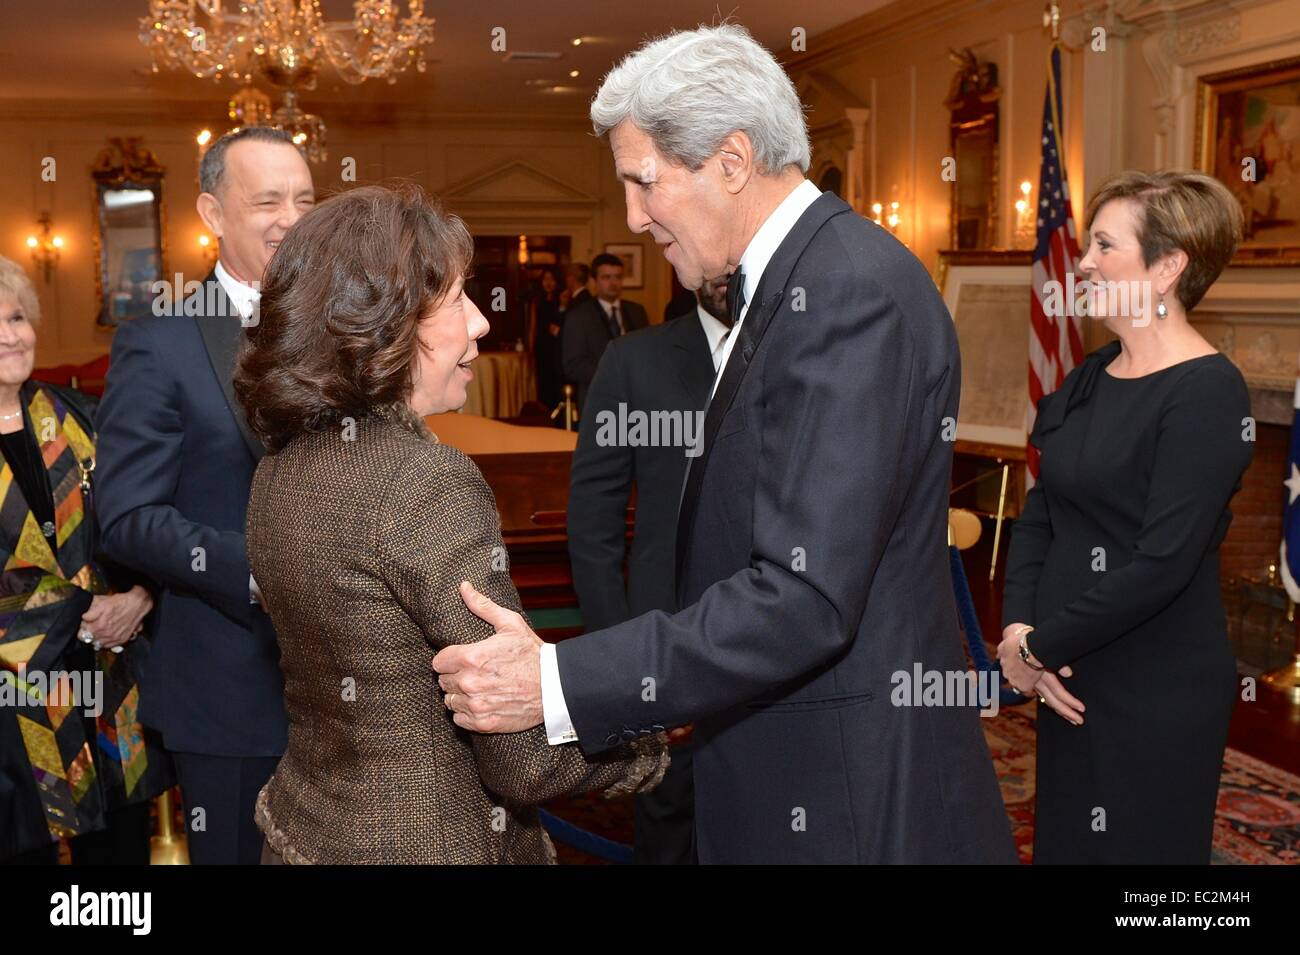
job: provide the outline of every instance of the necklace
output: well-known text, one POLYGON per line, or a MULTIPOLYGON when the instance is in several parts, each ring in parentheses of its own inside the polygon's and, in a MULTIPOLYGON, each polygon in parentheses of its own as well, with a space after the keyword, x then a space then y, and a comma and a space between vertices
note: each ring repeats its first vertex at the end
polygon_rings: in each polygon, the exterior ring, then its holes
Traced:
POLYGON ((22 413, 22 409, 20 407, 19 411, 8 414, 0 414, 0 421, 6 421, 21 417, 22 413))

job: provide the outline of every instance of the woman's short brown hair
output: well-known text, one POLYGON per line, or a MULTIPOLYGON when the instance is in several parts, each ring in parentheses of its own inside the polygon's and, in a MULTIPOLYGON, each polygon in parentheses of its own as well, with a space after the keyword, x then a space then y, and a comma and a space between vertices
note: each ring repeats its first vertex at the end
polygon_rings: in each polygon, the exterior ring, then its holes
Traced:
POLYGON ((470 265, 473 243, 461 219, 445 212, 415 184, 359 187, 331 197, 304 215, 288 232, 266 269, 257 320, 249 329, 233 384, 251 427, 273 454, 297 435, 339 426, 345 418, 361 419, 381 409, 393 409, 407 418, 420 320, 439 304, 470 265))
POLYGON ((1137 236, 1147 268, 1175 249, 1187 253, 1188 263, 1173 290, 1186 311, 1192 310, 1230 261, 1241 238, 1243 215, 1238 202, 1220 181, 1205 173, 1170 171, 1153 172, 1127 171, 1105 182, 1091 198, 1085 214, 1085 228, 1090 230, 1095 216, 1106 203, 1120 199, 1132 200, 1137 205, 1137 236))

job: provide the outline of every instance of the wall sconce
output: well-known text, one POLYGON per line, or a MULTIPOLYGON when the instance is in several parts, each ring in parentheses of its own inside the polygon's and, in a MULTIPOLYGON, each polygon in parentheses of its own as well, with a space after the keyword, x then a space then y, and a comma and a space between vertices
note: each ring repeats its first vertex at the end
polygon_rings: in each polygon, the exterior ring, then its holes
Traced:
POLYGON ((206 265, 210 268, 214 267, 219 257, 219 245, 212 241, 211 237, 205 233, 200 233, 197 239, 197 242, 206 265))
POLYGON ((1034 207, 1031 199, 1032 191, 1032 184, 1027 180, 1021 182, 1019 189, 1022 196, 1015 201, 1016 219, 1014 245, 1021 248, 1032 247, 1036 237, 1036 221, 1034 207))
POLYGON ((898 227, 901 221, 900 206, 899 201, 893 201, 889 204, 887 213, 885 206, 879 202, 874 202, 871 207, 872 211, 872 219, 876 224, 888 229, 893 235, 897 236, 898 227))
POLYGON ((51 281, 53 268, 57 264, 65 242, 61 235, 51 234, 52 220, 49 211, 41 212, 37 221, 41 226, 40 236, 34 234, 27 237, 26 244, 31 252, 33 263, 42 270, 46 285, 51 281))
POLYGON ((526 235, 522 234, 519 237, 517 258, 519 265, 527 265, 529 260, 529 249, 526 235))

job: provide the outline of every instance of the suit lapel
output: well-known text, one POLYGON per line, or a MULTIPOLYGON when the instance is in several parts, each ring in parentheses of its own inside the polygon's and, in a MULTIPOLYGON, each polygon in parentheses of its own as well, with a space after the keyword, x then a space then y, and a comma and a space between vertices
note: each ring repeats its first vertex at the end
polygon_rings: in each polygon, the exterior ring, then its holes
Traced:
POLYGON ((263 446, 249 426, 233 390, 233 373, 243 337, 243 329, 238 311, 229 300, 217 279, 212 275, 207 280, 201 294, 205 295, 204 303, 211 301, 217 303, 216 314, 209 314, 201 308, 195 318, 213 369, 230 411, 247 446, 255 461, 260 460, 264 452, 263 446))
POLYGON ((689 399, 696 405, 689 410, 696 411, 705 408, 714 376, 714 370, 707 337, 697 315, 693 314, 680 318, 674 330, 674 348, 676 355, 673 365, 689 399))
POLYGON ((771 322, 785 297, 785 286, 800 257, 815 235, 831 217, 851 210, 849 206, 831 192, 825 192, 808 207, 782 241, 764 270, 751 305, 745 315, 726 365, 706 411, 701 453, 688 461, 678 516, 676 557, 679 582, 704 475, 718 429, 737 392, 771 322))

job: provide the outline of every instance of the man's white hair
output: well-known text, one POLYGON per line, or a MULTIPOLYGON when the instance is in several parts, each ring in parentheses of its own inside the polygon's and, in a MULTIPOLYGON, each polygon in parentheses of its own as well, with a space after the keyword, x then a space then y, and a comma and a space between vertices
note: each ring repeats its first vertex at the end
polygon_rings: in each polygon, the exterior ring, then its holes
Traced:
POLYGON ((652 41, 626 57, 604 77, 589 112, 597 137, 627 120, 650 136, 659 152, 694 172, 718 150, 726 135, 743 130, 753 145, 756 165, 765 174, 776 174, 793 163, 806 173, 810 165, 810 147, 805 116, 792 82, 775 58, 740 25, 728 24, 676 32, 652 41))

